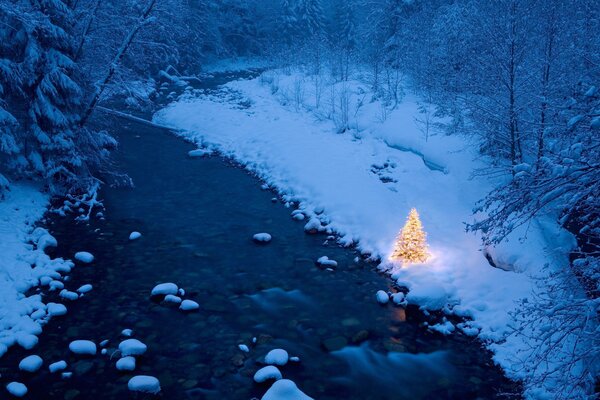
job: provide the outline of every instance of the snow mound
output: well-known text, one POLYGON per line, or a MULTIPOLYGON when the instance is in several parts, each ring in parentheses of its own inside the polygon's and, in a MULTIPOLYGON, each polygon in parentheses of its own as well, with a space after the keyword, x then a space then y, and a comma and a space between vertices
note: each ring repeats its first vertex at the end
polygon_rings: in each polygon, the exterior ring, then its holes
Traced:
POLYGON ((129 240, 134 240, 138 239, 143 235, 140 232, 134 231, 132 232, 131 232, 129 236, 129 240))
POLYGON ((179 308, 183 311, 191 311, 199 309, 200 305, 196 302, 192 300, 187 300, 187 299, 182 301, 180 306, 179 308))
POLYGON ((167 283, 162 283, 157 285, 153 288, 151 292, 151 296, 172 295, 177 295, 178 293, 178 286, 173 283, 169 282, 167 283))
POLYGON ((126 356, 121 358, 116 362, 116 366, 117 370, 122 371, 131 371, 135 370, 136 364, 136 360, 134 357, 130 356, 126 356))
POLYGON ((48 368, 50 373, 54 373, 65 370, 67 368, 67 364, 66 361, 62 360, 50 364, 48 368))
POLYGON ((265 357, 265 363, 268 364, 282 366, 287 364, 289 357, 288 352, 283 349, 276 349, 269 351, 265 357))
POLYGON ((260 400, 314 400, 308 396, 299 389, 293 381, 286 379, 283 379, 276 381, 260 400))
POLYGON ((130 391, 155 394, 161 391, 160 384, 158 379, 152 376, 143 375, 139 375, 131 378, 128 382, 128 388, 130 391))
POLYGON ((27 387, 22 383, 18 382, 10 382, 6 387, 7 391, 12 395, 16 397, 22 397, 26 395, 28 391, 27 387))
POLYGON ((420 306, 421 308, 433 311, 442 309, 449 301, 449 296, 444 287, 435 283, 431 283, 427 285, 421 285, 414 287, 412 287, 406 297, 409 304, 414 304, 420 306))
POLYGON ((123 357, 128 356, 137 356, 141 355, 145 353, 147 349, 146 345, 140 341, 136 339, 126 339, 119 344, 118 349, 120 350, 123 357))
POLYGON ((258 370, 255 374, 253 378, 255 382, 260 383, 273 379, 276 380, 282 379, 282 375, 278 368, 274 366, 270 365, 262 368, 258 370))
POLYGON ((37 355, 30 355, 21 360, 19 364, 19 369, 22 371, 30 372, 32 373, 38 371, 41 367, 43 363, 43 362, 42 358, 37 355))
POLYGON ((90 263, 94 260, 94 256, 90 253, 85 251, 82 251, 75 253, 74 258, 79 261, 83 263, 90 263))
POLYGON ((318 258, 316 263, 321 266, 331 268, 336 268, 338 265, 337 261, 330 259, 326 256, 321 256, 323 257, 318 258))
POLYGON ((95 355, 97 351, 97 348, 95 343, 91 341, 87 340, 76 340, 69 343, 69 348, 74 354, 83 355, 95 355))
POLYGON ((258 233, 253 235, 253 240, 258 243, 268 243, 272 240, 272 236, 268 233, 258 233))
POLYGON ((388 293, 382 290, 378 290, 376 294, 376 299, 378 303, 383 304, 387 304, 389 301, 389 297, 388 293))

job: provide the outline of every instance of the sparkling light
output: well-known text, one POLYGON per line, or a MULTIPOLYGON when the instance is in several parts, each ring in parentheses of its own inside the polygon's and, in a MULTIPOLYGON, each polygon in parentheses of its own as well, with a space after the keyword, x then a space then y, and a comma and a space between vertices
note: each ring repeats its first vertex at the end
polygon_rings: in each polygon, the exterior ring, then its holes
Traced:
POLYGON ((407 221, 397 237, 394 250, 390 258, 393 261, 399 261, 406 265, 412 263, 423 263, 428 260, 429 256, 428 247, 426 241, 426 234, 422 227, 418 212, 413 208, 410 212, 407 221))

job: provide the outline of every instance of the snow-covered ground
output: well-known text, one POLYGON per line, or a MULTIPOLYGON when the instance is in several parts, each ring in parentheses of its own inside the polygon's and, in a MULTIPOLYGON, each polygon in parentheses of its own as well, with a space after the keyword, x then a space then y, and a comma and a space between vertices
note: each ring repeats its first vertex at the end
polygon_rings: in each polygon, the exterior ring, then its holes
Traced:
MULTIPOLYGON (((541 268, 548 263, 551 269, 567 265, 567 253, 574 242, 572 237, 557 227, 552 218, 536 221, 524 230, 515 233, 508 242, 489 250, 496 263, 507 270, 491 267, 481 249, 480 237, 465 231, 465 223, 473 220, 472 209, 494 184, 481 177, 472 178, 474 170, 485 167, 468 140, 461 136, 425 135, 423 105, 415 95, 406 95, 394 111, 373 100, 368 86, 359 80, 329 85, 299 73, 286 74, 280 71, 268 71, 255 80, 230 82, 218 93, 198 97, 184 96, 155 115, 155 122, 175 128, 183 137, 237 160, 282 194, 285 200, 297 202, 305 218, 306 228, 337 233, 341 245, 355 245, 363 253, 382 260, 381 269, 388 271, 399 284, 410 289, 407 300, 429 309, 441 310, 471 319, 455 327, 449 322, 434 327, 435 331, 448 333, 458 329, 469 335, 478 335, 495 354, 495 360, 514 378, 523 378, 524 370, 517 360, 531 350, 521 337, 505 337, 514 321, 510 314, 517 300, 530 297, 537 277, 549 273, 541 268), (387 262, 397 233, 413 206, 420 213, 432 256, 426 264, 400 268, 387 262), (342 134, 336 133, 344 127, 350 128, 342 134)), ((532 398, 540 397, 546 388, 528 387, 527 394, 532 398)))
POLYGON ((10 346, 17 344, 27 349, 33 348, 37 343, 37 336, 42 332, 42 327, 50 318, 62 315, 67 311, 63 304, 53 303, 45 304, 40 294, 26 294, 31 289, 41 285, 47 286, 50 290, 63 288, 61 277, 71 271, 73 263, 60 258, 52 259, 44 252, 46 248, 56 246, 56 241, 44 228, 34 228, 34 224, 42 217, 48 206, 48 196, 44 194, 35 186, 15 182, 5 194, 5 199, 0 202, 0 358, 10 346))

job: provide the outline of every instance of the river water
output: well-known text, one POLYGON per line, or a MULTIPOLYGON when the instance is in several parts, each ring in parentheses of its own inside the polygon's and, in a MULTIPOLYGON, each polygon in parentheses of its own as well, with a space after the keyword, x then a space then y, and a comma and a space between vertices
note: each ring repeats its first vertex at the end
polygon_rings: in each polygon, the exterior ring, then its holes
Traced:
POLYGON ((72 258, 75 251, 91 251, 97 259, 90 265, 77 265, 66 285, 71 291, 88 282, 95 288, 79 300, 68 303, 68 315, 54 319, 45 328, 37 348, 28 352, 14 348, 0 360, 1 381, 17 380, 28 384, 31 399, 138 399, 127 390, 127 381, 135 374, 155 375, 162 385, 161 399, 259 399, 269 386, 254 383, 251 376, 261 367, 264 355, 273 348, 283 348, 301 360, 281 368, 284 377, 294 380, 303 391, 315 399, 468 399, 517 398, 518 386, 504 378, 480 343, 459 334, 447 337, 429 332, 423 325, 427 318, 416 309, 376 304, 375 294, 378 289, 393 290, 388 279, 375 271, 374 265, 358 260, 355 251, 338 247, 321 235, 305 235, 302 222, 293 221, 287 208, 253 176, 220 157, 189 158, 186 153, 195 148, 163 130, 113 117, 101 117, 121 143, 115 155, 116 166, 133 178, 134 188, 103 187, 104 220, 95 218, 88 224, 74 222, 72 218, 49 217, 47 225, 60 244, 54 255, 72 258), (126 328, 134 330, 133 336, 148 345, 148 351, 139 360, 135 373, 122 373, 115 369, 116 354, 111 358, 126 328), (150 290, 159 282, 175 282, 186 290, 185 298, 197 301, 201 306, 198 312, 186 313, 149 299, 150 290), (69 380, 48 372, 46 367, 31 376, 16 372, 18 361, 27 354, 39 354, 47 364, 64 358, 74 373, 69 380), (108 354, 84 359, 69 353, 68 344, 74 339, 109 340, 108 354), (339 262, 336 271, 321 270, 313 262, 323 254, 339 262), (269 231, 274 240, 265 246, 253 243, 252 234, 269 231), (127 239, 131 231, 142 231, 143 237, 132 242, 127 239), (250 346, 249 354, 238 350, 238 343, 250 346))

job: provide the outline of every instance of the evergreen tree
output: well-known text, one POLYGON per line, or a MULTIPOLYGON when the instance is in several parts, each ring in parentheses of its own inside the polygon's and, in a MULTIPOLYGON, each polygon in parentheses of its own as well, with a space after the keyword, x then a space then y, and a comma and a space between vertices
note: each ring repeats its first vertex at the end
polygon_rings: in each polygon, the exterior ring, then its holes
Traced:
POLYGON ((297 33, 297 25, 298 21, 296 17, 296 9, 293 5, 292 0, 282 0, 281 9, 281 16, 279 20, 280 27, 283 40, 286 45, 291 45, 297 33))
POLYGON ((404 264, 415 263, 422 263, 426 261, 428 257, 426 238, 426 234, 423 230, 421 222, 418 213, 414 207, 410 212, 407 221, 397 238, 394 250, 391 259, 396 261, 400 261, 404 264))

